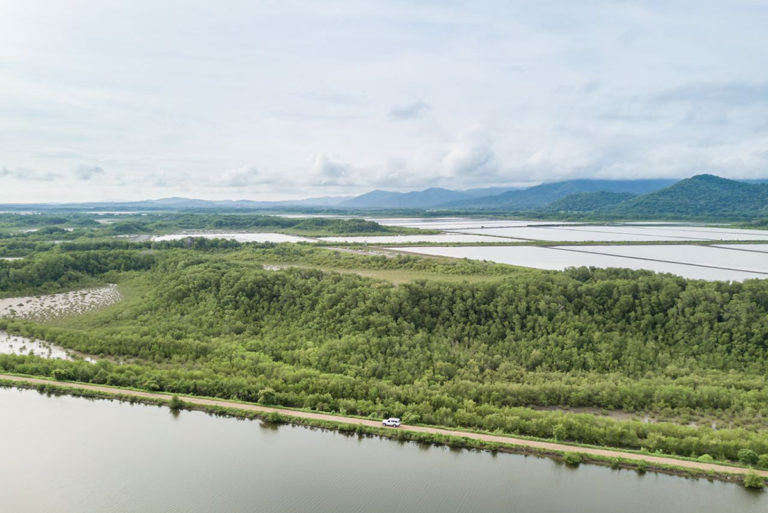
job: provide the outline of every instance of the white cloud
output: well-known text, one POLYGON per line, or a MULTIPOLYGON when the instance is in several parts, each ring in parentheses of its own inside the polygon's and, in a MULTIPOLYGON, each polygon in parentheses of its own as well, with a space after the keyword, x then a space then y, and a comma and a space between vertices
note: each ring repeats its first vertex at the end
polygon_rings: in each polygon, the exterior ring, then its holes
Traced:
POLYGON ((104 170, 100 167, 95 165, 80 165, 73 170, 73 172, 78 179, 85 181, 91 180, 93 177, 104 174, 104 170))
POLYGON ((428 104, 420 100, 409 103, 393 106, 389 112, 390 118, 401 120, 408 120, 418 118, 424 116, 431 108, 428 104))
POLYGON ((46 172, 23 168, 14 168, 12 169, 4 167, 0 169, 0 178, 9 178, 24 182, 24 181, 43 182, 48 182, 56 180, 62 175, 52 172, 46 172))
POLYGON ((262 185, 267 185, 281 182, 281 177, 271 175, 267 174, 255 166, 245 166, 225 171, 216 182, 219 185, 227 187, 241 188, 262 185))
POLYGON ((91 0, 40 0, 33 2, 0 2, 0 127, 3 164, 0 202, 48 200, 101 199, 111 195, 126 199, 164 196, 243 197, 258 199, 363 192, 374 187, 400 189, 434 185, 473 186, 578 177, 684 176, 707 170, 729 177, 767 175, 764 154, 768 137, 768 74, 754 63, 768 62, 768 3, 751 0, 702 0, 615 2, 429 2, 253 2, 203 2, 189 10, 170 0, 137 0, 117 4, 91 0), (72 169, 83 161, 108 171, 72 169))
POLYGON ((496 176, 497 166, 492 142, 487 132, 480 128, 473 128, 461 134, 441 162, 442 176, 464 180, 469 182, 473 179, 481 179, 496 176))
POLYGON ((351 164, 340 159, 323 154, 318 154, 314 156, 310 172, 310 184, 322 186, 335 186, 353 184, 356 178, 363 178, 360 171, 356 172, 351 164))

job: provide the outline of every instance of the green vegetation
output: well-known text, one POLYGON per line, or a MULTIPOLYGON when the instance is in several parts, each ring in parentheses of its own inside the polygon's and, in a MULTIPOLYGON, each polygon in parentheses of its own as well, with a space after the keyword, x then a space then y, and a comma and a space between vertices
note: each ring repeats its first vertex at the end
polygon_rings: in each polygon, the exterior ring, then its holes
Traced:
POLYGON ((141 234, 168 233, 186 230, 279 232, 310 236, 421 233, 420 230, 379 225, 378 223, 357 218, 325 218, 319 217, 301 218, 246 214, 170 214, 147 214, 118 221, 108 226, 106 230, 112 234, 141 234))
MULTIPOLYGON (((137 242, 80 235, 56 244, 46 237, 22 234, 0 240, 0 252, 25 251, 23 261, 0 261, 0 297, 59 291, 105 283, 119 283, 123 302, 84 315, 41 322, 0 319, 0 330, 43 339, 98 358, 100 362, 50 360, 29 356, 0 355, 0 371, 182 394, 202 395, 379 418, 392 415, 414 422, 692 457, 734 461, 765 467, 768 450, 768 280, 739 283, 703 282, 639 271, 580 268, 564 272, 526 270, 485 262, 404 256, 374 256, 294 244, 239 244, 231 241, 198 239, 170 242, 137 242)), ((112 230, 113 224, 80 230, 112 230)), ((146 229, 161 230, 155 217, 146 229)), ((208 215, 188 224, 205 225, 208 215)))
POLYGON ((615 211, 619 214, 630 214, 636 216, 670 215, 679 217, 704 216, 721 219, 754 218, 768 215, 768 184, 752 184, 725 179, 711 175, 700 175, 681 181, 667 188, 629 200, 617 206, 615 211))
POLYGON ((178 411, 184 408, 185 407, 185 403, 176 395, 172 396, 172 397, 168 403, 169 408, 174 411, 178 411))
MULTIPOLYGON (((747 219, 756 220, 768 216, 768 184, 751 184, 722 178, 710 175, 700 175, 681 181, 662 189, 637 196, 624 192, 581 192, 567 196, 552 202, 542 208, 543 212, 562 216, 575 215, 590 215, 594 217, 616 219, 652 219, 656 218, 669 219, 747 219)), ((755 221, 751 227, 761 226, 761 221, 755 221)))
POLYGON ((42 325, 24 321, 0 320, 0 328, 49 340, 78 351, 103 357, 97 365, 14 356, 0 356, 0 370, 179 393, 198 394, 368 416, 407 415, 420 422, 691 456, 706 454, 737 461, 741 449, 768 454, 768 435, 750 421, 758 413, 765 417, 768 392, 765 382, 768 290, 762 281, 729 284, 700 282, 642 272, 579 269, 563 273, 524 271, 496 264, 403 257, 371 257, 292 245, 252 245, 248 247, 184 249, 171 245, 146 250, 84 251, 76 244, 71 251, 63 247, 3 266, 24 269, 25 279, 7 284, 37 283, 47 289, 71 269, 57 265, 53 274, 38 261, 67 262, 86 278, 121 280, 127 300, 99 312, 42 325), (304 268, 264 271, 262 262, 302 261, 337 268, 429 270, 436 275, 491 275, 491 280, 461 283, 438 280, 403 283, 398 286, 357 276, 304 268), (657 413, 687 424, 692 414, 737 420, 744 427, 711 429, 664 422, 654 424, 567 411, 573 407, 657 413), (552 411, 536 411, 529 407, 556 408, 552 411))
POLYGON ((671 184, 660 181, 646 181, 626 182, 591 180, 576 180, 544 184, 523 190, 513 190, 499 195, 449 203, 441 206, 443 214, 483 213, 534 218, 568 220, 648 220, 653 219, 676 220, 749 221, 749 227, 762 227, 768 222, 768 184, 754 184, 703 174, 671 184))
POLYGON ((567 465, 572 466, 577 466, 582 462, 582 458, 580 454, 571 452, 566 452, 563 456, 563 460, 567 465))
POLYGON ((597 212, 609 209, 636 196, 630 193, 612 192, 600 191, 602 192, 596 192, 576 193, 555 201, 547 205, 545 209, 550 212, 597 212))
POLYGON ((737 455, 739 462, 750 466, 755 465, 758 461, 758 454, 752 450, 747 448, 739 450, 737 455))
POLYGON ((430 231, 411 228, 383 226, 375 222, 357 218, 321 217, 288 217, 252 214, 216 214, 172 213, 148 213, 113 216, 106 215, 65 213, 59 214, 0 214, 0 256, 24 256, 33 251, 49 250, 60 242, 93 242, 95 238, 105 243, 105 237, 153 235, 190 231, 225 232, 274 232, 307 236, 333 236, 380 235, 422 233, 435 233, 430 231))
POLYGON ((745 477, 743 483, 746 488, 761 489, 765 487, 765 480, 755 472, 749 472, 745 477))
POLYGON ((56 292, 117 279, 116 273, 131 271, 147 271, 155 264, 155 257, 152 253, 132 250, 63 251, 57 247, 51 251, 45 252, 28 259, 17 261, 0 261, 0 297, 45 292, 56 292))
MULTIPOLYGON (((364 425, 314 419, 276 412, 264 413, 235 406, 204 405, 182 402, 178 410, 171 408, 173 415, 178 415, 181 409, 198 410, 203 411, 211 415, 247 419, 259 419, 268 424, 290 424, 337 431, 343 435, 363 437, 372 436, 414 442, 420 444, 447 445, 455 449, 487 450, 493 453, 502 452, 549 457, 565 462, 569 460, 576 465, 583 462, 608 466, 614 469, 634 469, 640 473, 651 471, 695 478, 720 479, 726 481, 740 480, 743 484, 744 478, 733 472, 715 472, 711 470, 705 472, 697 469, 676 465, 653 463, 640 459, 613 458, 577 453, 540 449, 534 447, 485 441, 465 436, 455 436, 402 429, 394 430, 389 428, 373 427, 364 425)), ((51 395, 65 394, 96 399, 116 400, 134 403, 171 406, 173 397, 169 400, 159 397, 138 396, 127 390, 106 391, 85 389, 77 386, 64 386, 54 383, 36 384, 0 379, 0 386, 11 386, 36 389, 39 393, 51 395)))

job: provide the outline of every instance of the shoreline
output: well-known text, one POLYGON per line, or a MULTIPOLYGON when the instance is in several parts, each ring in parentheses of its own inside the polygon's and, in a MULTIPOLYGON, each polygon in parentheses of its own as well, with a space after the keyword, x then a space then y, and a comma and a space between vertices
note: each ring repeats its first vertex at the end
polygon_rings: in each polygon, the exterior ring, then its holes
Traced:
POLYGON ((768 471, 716 463, 709 463, 617 449, 583 446, 429 426, 417 425, 403 425, 399 428, 383 428, 380 421, 360 418, 306 411, 227 400, 137 390, 101 385, 88 384, 6 374, 0 374, 0 386, 32 389, 70 395, 170 406, 175 409, 199 410, 212 414, 251 418, 260 418, 266 421, 318 427, 346 433, 387 437, 391 439, 445 445, 452 447, 550 457, 571 464, 587 463, 636 470, 640 472, 650 471, 681 476, 714 479, 740 483, 746 475, 754 473, 764 479, 768 478, 768 471))

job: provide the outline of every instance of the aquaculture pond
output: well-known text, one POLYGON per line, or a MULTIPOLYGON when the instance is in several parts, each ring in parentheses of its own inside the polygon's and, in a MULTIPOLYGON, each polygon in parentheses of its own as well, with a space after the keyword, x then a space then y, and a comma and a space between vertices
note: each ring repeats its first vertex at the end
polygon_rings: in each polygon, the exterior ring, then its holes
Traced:
POLYGON ((173 413, 167 408, 61 396, 48 397, 29 390, 0 389, 0 450, 4 464, 0 469, 0 511, 17 513, 222 512, 471 512, 659 512, 696 513, 732 511, 741 513, 768 512, 768 493, 748 491, 739 485, 584 465, 576 469, 548 459, 452 449, 353 436, 299 427, 265 425, 259 422, 215 417, 198 412, 173 413))
POLYGON ((751 249, 753 245, 735 245, 719 247, 669 245, 647 246, 640 245, 618 246, 558 246, 552 247, 530 246, 466 246, 404 247, 392 248, 400 251, 428 255, 491 261, 499 263, 550 270, 561 270, 571 267, 589 266, 603 268, 625 268, 675 274, 690 279, 699 279, 711 281, 739 281, 768 278, 768 255, 751 249))

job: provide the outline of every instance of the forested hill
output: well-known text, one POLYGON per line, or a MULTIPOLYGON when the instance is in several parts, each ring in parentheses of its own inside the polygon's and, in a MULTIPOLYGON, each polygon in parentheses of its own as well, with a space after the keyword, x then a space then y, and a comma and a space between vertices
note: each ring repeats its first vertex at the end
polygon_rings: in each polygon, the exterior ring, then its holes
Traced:
POLYGON ((570 195, 579 193, 604 192, 642 194, 654 191, 675 183, 674 179, 622 180, 602 180, 578 179, 559 182, 547 183, 521 190, 513 190, 497 195, 443 204, 439 207, 447 209, 528 211, 543 208, 553 202, 570 195))
POLYGON ((753 184, 726 179, 711 175, 703 174, 679 182, 665 189, 631 199, 615 207, 615 213, 637 216, 670 215, 722 217, 726 218, 741 217, 762 217, 768 215, 768 184, 753 184))
POLYGON ((609 192, 601 191, 603 192, 581 193, 572 194, 549 204, 546 208, 547 211, 556 212, 599 212, 614 207, 636 196, 630 193, 623 193, 609 192))
MULTIPOLYGON (((590 181, 589 189, 601 189, 574 193, 550 202, 542 207, 533 204, 544 197, 554 195, 566 189, 565 183, 542 185, 536 195, 530 196, 536 187, 525 191, 513 191, 518 199, 510 202, 495 201, 488 210, 512 210, 520 213, 555 214, 590 214, 622 219, 680 219, 691 218, 729 220, 753 220, 768 217, 768 184, 731 180, 707 174, 703 174, 679 181, 665 188, 637 195, 627 192, 612 191, 610 187, 601 188, 605 183, 590 181)), ((499 197, 512 198, 512 194, 508 193, 499 197)))
POLYGON ((765 279, 736 283, 713 283, 627 270, 573 269, 565 272, 521 271, 511 267, 479 262, 445 262, 417 257, 365 257, 294 245, 253 245, 243 248, 201 246, 188 248, 180 241, 157 244, 146 242, 124 251, 88 250, 63 245, 20 261, 0 262, 0 293, 21 292, 34 285, 49 290, 78 278, 121 283, 127 299, 107 309, 46 324, 0 318, 0 329, 52 342, 100 358, 99 364, 0 354, 0 371, 185 394, 206 395, 364 416, 398 416, 417 422, 656 451, 696 457, 704 453, 734 460, 745 447, 759 454, 768 454, 768 431, 728 427, 718 419, 718 430, 689 426, 692 411, 748 426, 763 423, 768 414, 765 373, 768 368, 768 297, 765 279), (356 268, 431 269, 440 273, 491 273, 499 279, 471 282, 422 280, 394 285, 352 274, 297 267, 276 271, 262 269, 262 262, 292 262, 356 268), (680 419, 685 425, 620 421, 589 415, 532 410, 522 406, 590 407, 642 412, 655 411, 680 419))

